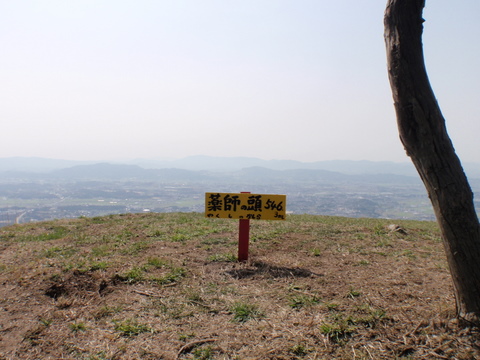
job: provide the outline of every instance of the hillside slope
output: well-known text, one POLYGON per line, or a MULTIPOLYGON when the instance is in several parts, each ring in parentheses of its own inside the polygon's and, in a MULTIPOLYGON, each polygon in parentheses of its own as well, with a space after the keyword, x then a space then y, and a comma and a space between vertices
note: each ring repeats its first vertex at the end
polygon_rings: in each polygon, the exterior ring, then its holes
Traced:
POLYGON ((373 359, 474 359, 480 357, 478 332, 458 329, 454 317, 454 302, 450 279, 436 223, 408 221, 395 223, 403 230, 390 232, 388 220, 309 216, 291 216, 284 222, 251 222, 250 262, 243 264, 235 262, 238 222, 233 220, 212 220, 195 213, 116 215, 10 226, 0 230, 0 359, 373 359))

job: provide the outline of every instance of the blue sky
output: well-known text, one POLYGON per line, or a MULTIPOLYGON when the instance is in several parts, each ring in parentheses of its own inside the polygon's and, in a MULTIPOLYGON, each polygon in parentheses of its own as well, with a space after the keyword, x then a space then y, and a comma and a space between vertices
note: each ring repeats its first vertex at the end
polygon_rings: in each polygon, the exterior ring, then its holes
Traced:
MULTIPOLYGON (((384 161, 408 161, 398 137, 391 94, 387 76, 383 30, 384 0, 355 1, 293 0, 190 0, 124 1, 120 0, 24 1, 0 1, 0 86, 2 128, 0 132, 0 157, 31 156, 84 160, 111 160, 141 158, 179 158, 192 155, 239 156, 307 161, 342 159, 384 161)), ((426 0, 424 46, 428 72, 458 154, 463 161, 480 162, 479 119, 480 71, 477 66, 480 55, 480 24, 476 18, 480 11, 479 0, 468 0, 456 3, 445 0, 426 0)))

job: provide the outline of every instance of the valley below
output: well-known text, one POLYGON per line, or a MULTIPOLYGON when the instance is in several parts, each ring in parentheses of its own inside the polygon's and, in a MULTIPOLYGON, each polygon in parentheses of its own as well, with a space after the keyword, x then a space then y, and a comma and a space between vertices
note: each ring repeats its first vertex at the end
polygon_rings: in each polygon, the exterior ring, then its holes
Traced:
MULTIPOLYGON (((56 219, 100 216, 112 214, 135 213, 204 212, 204 193, 209 192, 223 192, 236 193, 244 191, 261 194, 287 194, 287 214, 302 214, 395 219, 434 220, 433 212, 423 184, 416 175, 386 174, 378 173, 352 174, 320 169, 273 169, 257 166, 220 171, 167 168, 159 169, 146 169, 136 165, 104 164, 78 165, 46 172, 0 171, 0 226, 56 219)), ((473 191, 480 189, 480 179, 470 179, 473 191)))

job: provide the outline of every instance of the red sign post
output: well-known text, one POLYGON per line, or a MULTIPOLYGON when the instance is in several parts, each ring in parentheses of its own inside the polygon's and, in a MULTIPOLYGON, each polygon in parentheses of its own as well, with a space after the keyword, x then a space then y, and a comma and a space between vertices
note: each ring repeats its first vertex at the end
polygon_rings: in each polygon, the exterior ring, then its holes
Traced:
MULTIPOLYGON (((239 232, 238 255, 238 261, 242 262, 248 260, 249 252, 249 245, 250 223, 250 219, 240 219, 239 222, 239 232)), ((249 192, 241 192, 244 193, 251 193, 249 192)))

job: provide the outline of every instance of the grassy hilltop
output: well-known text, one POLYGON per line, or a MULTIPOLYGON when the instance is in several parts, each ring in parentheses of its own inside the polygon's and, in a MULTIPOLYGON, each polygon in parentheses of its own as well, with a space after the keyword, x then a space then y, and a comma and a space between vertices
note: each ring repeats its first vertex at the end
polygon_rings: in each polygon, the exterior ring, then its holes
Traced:
POLYGON ((294 215, 282 222, 251 221, 250 261, 244 264, 236 263, 238 220, 206 219, 199 213, 151 213, 51 221, 0 228, 0 359, 371 359, 474 359, 480 356, 477 332, 458 329, 454 316, 454 301, 451 283, 437 225, 431 222, 398 221, 401 231, 389 231, 390 220, 294 215))

